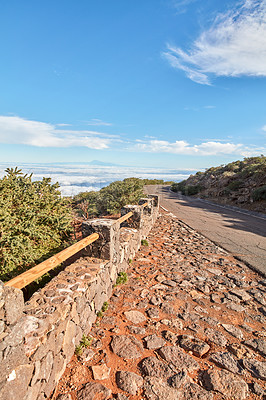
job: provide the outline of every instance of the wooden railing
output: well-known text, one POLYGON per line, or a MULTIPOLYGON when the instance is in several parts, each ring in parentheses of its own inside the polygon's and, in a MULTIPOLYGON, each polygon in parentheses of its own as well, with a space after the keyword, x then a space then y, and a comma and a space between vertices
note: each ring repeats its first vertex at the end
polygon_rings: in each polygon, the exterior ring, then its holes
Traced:
POLYGON ((34 267, 12 279, 5 283, 5 286, 10 286, 21 289, 51 270, 64 261, 95 241, 99 238, 99 234, 95 233, 87 237, 72 245, 53 256, 34 267))
MULTIPOLYGON (((94 233, 89 236, 79 241, 46 260, 25 272, 12 279, 5 283, 5 286, 11 286, 20 289, 24 288, 26 286, 49 271, 57 266, 61 263, 80 251, 90 244, 97 240, 100 234, 94 233)), ((134 213, 130 212, 116 220, 116 222, 120 224, 130 218, 134 213)), ((147 203, 142 204, 143 208, 148 205, 148 201, 147 203)))

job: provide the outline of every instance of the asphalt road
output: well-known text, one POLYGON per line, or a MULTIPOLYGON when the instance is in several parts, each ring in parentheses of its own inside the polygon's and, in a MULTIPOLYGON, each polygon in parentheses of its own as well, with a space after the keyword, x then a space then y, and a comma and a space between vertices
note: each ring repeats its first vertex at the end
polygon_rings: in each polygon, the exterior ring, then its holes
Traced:
POLYGON ((148 194, 158 194, 160 199, 160 205, 167 209, 175 215, 182 221, 211 240, 254 269, 266 276, 266 215, 251 212, 233 207, 217 205, 208 201, 182 195, 178 193, 171 192, 169 186, 155 185, 145 187, 148 194))

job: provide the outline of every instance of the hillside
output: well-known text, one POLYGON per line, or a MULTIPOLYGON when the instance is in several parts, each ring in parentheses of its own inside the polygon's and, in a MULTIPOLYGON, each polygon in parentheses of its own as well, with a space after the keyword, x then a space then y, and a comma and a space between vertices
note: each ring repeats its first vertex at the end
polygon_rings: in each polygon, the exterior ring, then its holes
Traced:
POLYGON ((235 205, 241 207, 251 210, 266 213, 266 157, 262 155, 263 156, 246 158, 241 161, 236 161, 223 166, 209 168, 204 172, 198 172, 187 179, 179 183, 175 183, 171 186, 173 191, 181 191, 182 194, 204 198, 223 204, 235 205))

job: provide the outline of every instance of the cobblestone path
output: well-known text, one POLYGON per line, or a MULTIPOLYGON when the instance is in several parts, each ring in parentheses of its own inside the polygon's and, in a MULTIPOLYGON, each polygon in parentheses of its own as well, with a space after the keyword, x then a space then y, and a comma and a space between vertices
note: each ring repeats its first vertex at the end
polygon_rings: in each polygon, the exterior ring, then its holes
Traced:
POLYGON ((265 398, 266 363, 265 359, 266 347, 266 280, 240 263, 227 253, 168 213, 161 213, 148 238, 148 246, 142 246, 128 269, 128 282, 115 288, 107 309, 102 317, 97 319, 91 332, 92 344, 83 351, 82 355, 73 357, 58 385, 52 399, 60 400, 96 400, 100 399, 137 400, 143 399, 154 400, 169 400, 254 399, 265 398))

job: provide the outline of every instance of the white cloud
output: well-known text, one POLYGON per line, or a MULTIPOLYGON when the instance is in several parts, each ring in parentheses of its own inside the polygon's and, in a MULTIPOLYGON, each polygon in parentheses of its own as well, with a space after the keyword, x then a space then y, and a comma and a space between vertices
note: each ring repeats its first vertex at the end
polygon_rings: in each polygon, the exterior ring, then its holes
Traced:
POLYGON ((243 156, 247 156, 261 154, 266 149, 260 148, 253 148, 247 147, 241 144, 227 143, 222 143, 218 141, 212 141, 204 142, 198 145, 190 145, 187 141, 181 140, 173 142, 164 141, 160 140, 151 140, 148 142, 138 142, 135 147, 140 151, 155 153, 168 153, 184 155, 194 155, 203 156, 231 154, 237 154, 243 156))
POLYGON ((266 77, 266 0, 242 0, 234 10, 217 16, 211 28, 203 32, 194 42, 189 50, 185 51, 178 47, 170 45, 167 46, 167 51, 162 54, 168 61, 172 67, 185 71, 188 78, 197 83, 209 85, 211 75, 217 76, 234 77, 245 76, 266 77))
POLYGON ((87 125, 94 126, 112 126, 112 124, 107 122, 105 122, 99 119, 92 119, 89 121, 85 121, 87 125))
POLYGON ((0 141, 1 143, 30 145, 40 147, 64 147, 81 146, 93 149, 105 149, 109 147, 110 137, 104 133, 84 130, 80 131, 75 130, 57 129, 55 125, 42 122, 24 119, 16 116, 0 116, 0 141))
POLYGON ((266 126, 265 124, 262 128, 262 130, 266 132, 266 126))

